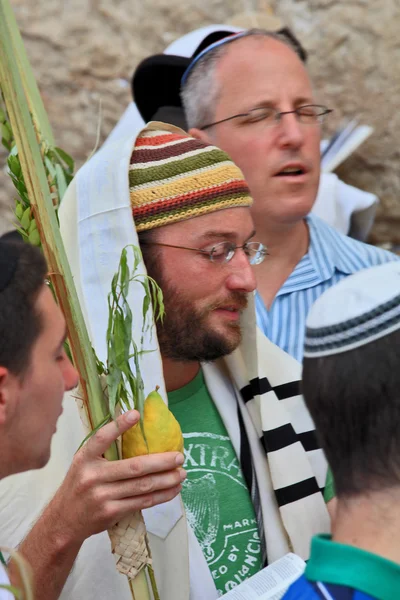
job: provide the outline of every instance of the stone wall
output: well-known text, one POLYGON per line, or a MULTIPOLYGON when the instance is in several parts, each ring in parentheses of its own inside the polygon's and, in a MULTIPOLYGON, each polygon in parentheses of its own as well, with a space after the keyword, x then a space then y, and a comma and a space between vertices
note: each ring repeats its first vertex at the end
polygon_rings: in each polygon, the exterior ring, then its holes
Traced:
MULTIPOLYGON (((161 51, 175 39, 191 30, 208 24, 229 22, 234 15, 245 10, 260 9, 255 0, 96 0, 11 0, 58 144, 74 157, 79 166, 95 147, 98 128, 101 143, 116 122, 130 100, 130 77, 137 63, 146 56, 161 51)), ((309 52, 309 66, 320 101, 335 108, 331 129, 339 124, 342 118, 357 116, 364 122, 375 127, 374 135, 340 167, 338 174, 344 181, 375 193, 381 198, 381 205, 371 238, 373 242, 391 241, 400 244, 400 180, 398 139, 400 135, 400 39, 397 32, 400 19, 400 4, 398 0, 280 0, 275 3, 275 13, 294 30, 309 52)), ((0 202, 4 206, 13 194, 4 173, 0 171, 0 202)), ((5 228, 5 213, 3 209, 0 230, 5 228)))

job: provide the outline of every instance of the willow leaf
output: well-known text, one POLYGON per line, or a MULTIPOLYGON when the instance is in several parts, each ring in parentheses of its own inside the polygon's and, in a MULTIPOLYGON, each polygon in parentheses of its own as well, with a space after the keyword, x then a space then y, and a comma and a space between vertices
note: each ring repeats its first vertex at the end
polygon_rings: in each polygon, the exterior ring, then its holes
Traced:
POLYGON ((61 148, 55 147, 54 150, 55 152, 59 157, 67 166, 71 174, 73 174, 74 170, 74 159, 63 150, 61 148))
POLYGON ((62 168, 59 164, 55 164, 55 172, 56 172, 55 176, 57 183, 57 187, 59 195, 60 200, 62 199, 67 189, 67 183, 65 177, 64 172, 62 168))

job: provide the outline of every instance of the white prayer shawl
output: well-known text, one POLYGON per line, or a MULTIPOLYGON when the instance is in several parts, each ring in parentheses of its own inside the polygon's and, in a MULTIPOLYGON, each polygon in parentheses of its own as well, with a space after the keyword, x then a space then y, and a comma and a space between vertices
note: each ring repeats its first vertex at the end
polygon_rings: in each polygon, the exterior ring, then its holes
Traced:
MULTIPOLYGON (((313 449, 313 425, 298 393, 300 365, 256 331, 252 297, 243 318, 244 335, 242 346, 229 357, 203 366, 207 386, 224 422, 242 466, 263 531, 269 562, 292 550, 304 558, 308 557, 310 539, 314 533, 329 531, 329 519, 322 496, 317 490, 325 484, 326 466, 321 450, 313 449), (239 404, 242 424, 237 416, 239 404)), ((107 295, 124 246, 138 243, 131 213, 128 184, 128 165, 135 137, 131 136, 115 144, 109 143, 80 170, 65 196, 60 212, 61 230, 92 343, 101 361, 106 358, 107 295)), ((188 527, 180 498, 144 512, 161 600, 215 600, 218 594, 204 556, 192 530, 188 527)), ((84 434, 73 399, 66 404, 53 441, 53 455, 46 469, 13 476, 0 482, 0 539, 3 545, 17 545, 27 533, 32 523, 57 489, 84 434)), ((131 594, 125 577, 117 573, 107 534, 103 533, 86 540, 59 600, 110 600, 131 600, 131 594)), ((146 393, 160 384, 162 396, 166 398, 160 355, 157 351, 146 355, 142 365, 146 393)), ((141 306, 140 285, 131 290, 130 304, 134 307, 141 306)), ((135 337, 141 331, 140 310, 134 311, 135 337)), ((156 348, 153 334, 152 348, 156 348)))

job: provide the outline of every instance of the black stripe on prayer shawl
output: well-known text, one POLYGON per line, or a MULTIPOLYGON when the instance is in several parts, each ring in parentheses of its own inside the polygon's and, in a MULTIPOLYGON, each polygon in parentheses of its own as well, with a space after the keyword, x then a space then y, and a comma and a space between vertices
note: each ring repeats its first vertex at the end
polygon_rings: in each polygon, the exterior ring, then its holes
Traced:
POLYGON ((261 379, 257 377, 251 380, 250 379, 250 383, 241 389, 241 394, 243 399, 246 403, 251 400, 257 395, 261 395, 267 393, 273 389, 266 377, 261 378, 261 379))
POLYGON ((297 396, 301 394, 300 383, 302 383, 298 380, 275 386, 272 386, 266 377, 260 378, 253 378, 248 385, 241 389, 241 393, 244 401, 247 402, 254 398, 257 395, 261 395, 273 390, 280 401, 292 397, 297 396))
POLYGON ((291 445, 298 442, 299 440, 291 424, 287 424, 268 431, 263 431, 264 444, 263 444, 267 452, 273 452, 281 449, 291 445))
POLYGON ((242 415, 238 405, 237 409, 240 432, 240 462, 243 474, 249 493, 251 493, 253 476, 252 471, 252 462, 250 446, 248 438, 246 433, 242 415))
POLYGON ((263 437, 261 438, 261 442, 264 448, 267 452, 271 452, 279 450, 297 442, 300 441, 305 451, 307 452, 320 449, 320 445, 319 445, 315 430, 305 432, 296 434, 291 424, 287 424, 272 430, 263 431, 263 437))
POLYGON ((304 448, 307 452, 315 450, 319 450, 321 446, 318 440, 315 429, 309 431, 297 434, 297 435, 304 448))
POLYGON ((308 479, 276 490, 275 489, 275 493, 279 507, 292 503, 309 496, 315 493, 320 493, 320 489, 314 476, 308 479))
POLYGON ((283 400, 292 397, 297 396, 301 394, 300 381, 294 381, 273 387, 273 390, 277 396, 279 400, 283 400))

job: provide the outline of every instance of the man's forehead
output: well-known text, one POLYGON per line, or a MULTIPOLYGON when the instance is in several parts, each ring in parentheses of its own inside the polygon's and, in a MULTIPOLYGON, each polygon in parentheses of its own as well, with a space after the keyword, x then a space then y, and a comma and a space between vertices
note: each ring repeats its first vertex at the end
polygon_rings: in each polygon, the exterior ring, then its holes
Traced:
POLYGON ((311 92, 311 83, 304 64, 294 50, 282 41, 267 37, 259 36, 254 36, 240 39, 229 45, 217 64, 216 71, 217 81, 223 85, 219 95, 224 96, 224 87, 230 84, 238 89, 240 96, 244 95, 241 80, 245 76, 246 82, 259 87, 264 86, 272 89, 281 78, 291 77, 295 76, 297 82, 301 84, 311 92))
POLYGON ((219 88, 216 111, 241 111, 250 109, 267 102, 278 104, 284 95, 288 95, 292 101, 312 101, 313 95, 311 83, 307 72, 302 62, 295 52, 284 43, 274 39, 257 37, 259 38, 245 38, 234 43, 221 58, 216 69, 216 75, 219 88))
MULTIPOLYGON (((266 54, 271 57, 282 56, 287 56, 297 63, 298 61, 304 68, 304 64, 294 49, 282 40, 265 35, 254 35, 238 39, 227 45, 223 53, 219 62, 221 64, 225 61, 231 60, 237 62, 244 58, 251 58, 256 62, 259 57, 266 54)), ((273 62, 269 62, 273 67, 273 62)))

